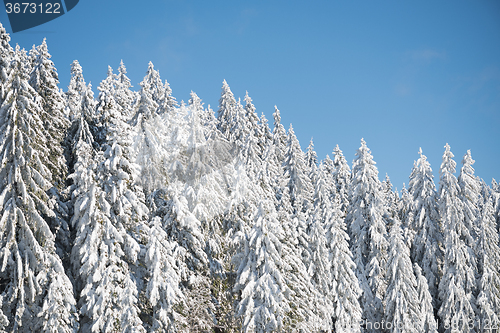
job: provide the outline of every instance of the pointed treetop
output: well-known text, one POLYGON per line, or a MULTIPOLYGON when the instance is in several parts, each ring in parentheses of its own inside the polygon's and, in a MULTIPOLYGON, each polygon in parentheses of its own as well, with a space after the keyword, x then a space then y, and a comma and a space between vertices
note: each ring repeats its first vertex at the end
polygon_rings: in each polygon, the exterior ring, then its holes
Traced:
POLYGON ((281 119, 280 112, 276 105, 275 106, 275 112, 273 113, 274 123, 274 127, 275 127, 279 124, 281 123, 281 119))
POLYGON ((462 164, 466 165, 470 165, 470 166, 474 164, 475 162, 476 161, 472 159, 471 152, 470 150, 467 150, 467 152, 464 156, 462 162, 462 164))
POLYGON ((442 174, 446 172, 452 173, 452 174, 456 172, 456 163, 453 159, 454 155, 451 151, 450 147, 447 142, 445 146, 445 151, 442 158, 442 162, 440 170, 440 174, 442 174))
POLYGON ((313 138, 311 138, 307 151, 307 163, 309 167, 312 167, 313 165, 317 166, 318 165, 318 161, 317 154, 314 149, 314 147, 313 138))

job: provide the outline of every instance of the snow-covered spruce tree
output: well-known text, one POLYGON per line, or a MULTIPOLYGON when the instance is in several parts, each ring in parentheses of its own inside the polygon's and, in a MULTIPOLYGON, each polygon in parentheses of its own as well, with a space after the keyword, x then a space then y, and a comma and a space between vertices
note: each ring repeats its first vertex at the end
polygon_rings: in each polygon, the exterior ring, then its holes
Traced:
POLYGON ((51 171, 46 164, 49 158, 50 150, 46 145, 49 141, 41 119, 46 119, 40 98, 28 82, 28 76, 18 52, 13 60, 10 74, 5 85, 5 98, 0 110, 0 154, 1 158, 0 171, 0 241, 1 247, 0 256, 1 303, 0 316, 5 330, 12 332, 53 332, 56 327, 62 332, 75 332, 78 328, 74 296, 70 280, 65 273, 61 260, 56 253, 55 238, 47 222, 56 217, 52 203, 46 192, 53 187, 51 171))
POLYGON ((332 324, 331 320, 334 315, 333 300, 334 302, 334 294, 330 292, 334 286, 331 273, 331 264, 328 243, 325 233, 331 227, 332 209, 330 199, 329 187, 327 189, 327 175, 323 169, 313 165, 312 167, 315 180, 314 211, 311 211, 309 218, 310 222, 308 229, 310 258, 307 264, 308 273, 311 277, 311 281, 318 292, 315 302, 317 315, 323 319, 320 325, 321 329, 328 331, 332 329, 332 324))
POLYGON ((312 137, 309 144, 309 145, 307 149, 306 156, 306 163, 309 168, 312 168, 313 165, 318 166, 318 159, 317 154, 314 149, 314 145, 312 137))
POLYGON ((284 273, 284 277, 288 286, 293 292, 290 301, 290 311, 285 318, 286 327, 290 330, 309 332, 318 331, 325 323, 325 318, 318 315, 318 311, 317 302, 319 298, 319 293, 312 283, 306 264, 310 262, 311 256, 309 245, 309 237, 307 233, 307 215, 302 212, 294 212, 294 208, 291 204, 291 200, 289 194, 289 187, 285 186, 281 191, 281 196, 279 203, 278 219, 283 228, 285 236, 283 240, 284 245, 283 250, 283 259, 287 269, 284 273))
POLYGON ((74 60, 71 65, 71 77, 68 89, 65 93, 66 103, 66 108, 65 113, 69 118, 70 121, 72 121, 75 115, 78 114, 82 104, 83 93, 88 89, 83 76, 82 68, 78 61, 74 60))
POLYGON ((12 58, 14 54, 14 51, 10 44, 10 37, 1 23, 0 24, 0 105, 2 105, 5 97, 6 91, 6 86, 8 77, 10 69, 10 63, 12 58))
POLYGON ((419 310, 420 326, 423 332, 438 333, 438 325, 436 321, 434 313, 433 300, 431 294, 430 294, 427 280, 423 274, 421 269, 418 264, 414 264, 414 270, 417 283, 416 291, 418 296, 417 303, 419 306, 419 310))
POLYGON ((378 178, 378 171, 373 160, 371 153, 362 138, 361 145, 356 154, 356 158, 353 163, 352 179, 349 189, 350 203, 347 218, 349 223, 352 242, 351 247, 357 268, 356 272, 363 292, 361 303, 363 310, 363 318, 369 323, 381 322, 384 311, 382 300, 384 299, 387 285, 386 276, 388 242, 386 238, 386 223, 384 219, 384 205, 380 182, 378 178))
POLYGON ((164 189, 168 183, 168 175, 167 156, 169 152, 166 146, 170 143, 169 128, 163 118, 157 115, 149 119, 142 114, 138 114, 138 122, 134 128, 135 136, 133 142, 133 147, 135 158, 135 162, 141 167, 140 182, 149 201, 153 200, 149 197, 157 191, 164 189))
POLYGON ((82 94, 83 98, 80 102, 80 107, 76 110, 72 117, 72 121, 71 126, 67 132, 64 144, 67 149, 66 156, 71 173, 73 167, 77 162, 77 157, 76 152, 78 143, 81 141, 85 142, 90 145, 94 149, 98 149, 98 145, 94 140, 93 134, 96 127, 92 125, 97 124, 97 118, 95 112, 95 102, 93 98, 93 93, 90 84, 88 87, 84 87, 82 94))
POLYGON ((154 112, 160 114, 168 113, 166 116, 171 116, 177 104, 176 100, 172 95, 172 91, 168 83, 165 80, 165 86, 162 82, 159 71, 155 70, 152 62, 149 62, 147 71, 145 76, 141 84, 141 100, 142 96, 143 90, 145 90, 156 106, 154 112))
POLYGON ((349 203, 349 188, 351 180, 351 171, 347 162, 340 149, 337 144, 333 151, 334 157, 333 164, 334 168, 332 173, 335 186, 336 186, 336 192, 340 197, 341 205, 341 209, 344 213, 347 212, 347 208, 349 203))
POLYGON ((388 285, 385 297, 385 321, 387 325, 387 331, 392 332, 426 332, 420 324, 420 306, 416 289, 417 283, 410 258, 410 251, 403 240, 401 226, 399 219, 395 216, 391 227, 389 245, 388 264, 387 269, 388 285))
POLYGON ((161 226, 161 221, 159 217, 156 217, 152 220, 148 235, 148 242, 146 248, 145 263, 148 268, 147 287, 146 296, 152 307, 153 322, 151 328, 152 332, 160 331, 171 332, 176 331, 176 327, 181 327, 186 325, 186 319, 178 313, 180 304, 185 297, 179 287, 180 277, 176 260, 177 253, 180 249, 173 243, 168 240, 168 236, 161 226))
POLYGON ((234 288, 235 292, 240 292, 240 297, 236 309, 236 315, 242 319, 242 332, 272 332, 284 330, 284 318, 290 310, 288 300, 291 292, 287 286, 283 274, 284 264, 282 260, 282 251, 283 245, 279 238, 285 236, 276 218, 273 206, 262 200, 255 216, 255 222, 248 236, 248 240, 240 250, 244 253, 238 267, 236 283, 234 288))
POLYGON ((97 111, 102 125, 100 134, 103 151, 97 159, 94 196, 98 206, 95 218, 96 222, 89 223, 89 231, 83 230, 83 236, 87 233, 96 234, 94 241, 85 239, 78 244, 77 250, 82 253, 80 248, 95 247, 94 251, 104 258, 95 265, 85 268, 84 259, 80 258, 82 265, 80 270, 85 286, 82 292, 82 299, 87 300, 81 311, 86 314, 94 330, 129 329, 143 330, 139 314, 139 306, 145 306, 137 301, 138 291, 132 271, 137 271, 138 253, 140 249, 139 242, 144 244, 147 230, 145 223, 148 211, 144 203, 142 188, 136 182, 139 167, 132 160, 129 137, 130 131, 123 118, 122 111, 114 99, 114 76, 110 70, 108 76, 99 87, 100 92, 97 107, 97 111), (92 308, 95 300, 99 306, 99 312, 94 312, 92 308), (114 322, 102 318, 111 312, 114 322), (100 274, 103 278, 98 281, 91 277, 100 274), (125 291, 130 297, 120 294, 125 291), (124 303, 117 306, 117 302, 124 303), (111 285, 105 288, 106 283, 111 285), (100 299, 107 300, 101 303, 100 299))
POLYGON ((247 120, 247 125, 250 134, 252 134, 256 141, 257 146, 256 153, 261 158, 267 145, 268 135, 270 135, 269 127, 266 128, 267 124, 267 121, 264 116, 263 120, 265 124, 262 124, 260 119, 255 111, 256 109, 252 101, 247 92, 244 98, 245 106, 245 117, 247 120))
POLYGON ((211 149, 210 142, 207 142, 204 128, 200 122, 200 116, 203 111, 201 100, 193 91, 191 95, 188 118, 189 135, 185 155, 187 159, 187 164, 184 169, 185 196, 188 201, 189 209, 202 224, 202 229, 204 233, 206 241, 206 252, 209 257, 211 270, 212 274, 223 274, 223 269, 221 260, 222 254, 222 250, 225 246, 222 234, 222 218, 228 198, 228 194, 224 182, 224 172, 231 166, 220 165, 221 168, 216 168, 211 163, 209 156, 214 153, 211 149))
POLYGON ((393 191, 393 186, 387 173, 385 179, 382 183, 382 191, 383 193, 386 212, 386 220, 389 220, 389 225, 393 224, 391 220, 394 215, 398 215, 399 209, 398 210, 399 204, 399 197, 397 191, 393 191))
POLYGON ((79 302, 81 315, 80 323, 84 332, 108 332, 125 331, 141 332, 145 331, 139 318, 139 310, 137 302, 138 290, 128 264, 125 260, 125 249, 132 260, 138 258, 139 246, 130 239, 123 228, 115 228, 110 219, 110 207, 105 198, 105 193, 89 178, 89 190, 79 195, 76 200, 75 207, 75 214, 72 221, 77 230, 75 242, 72 253, 73 264, 79 281, 76 286, 82 285, 79 302))
POLYGON ((232 136, 233 125, 238 112, 238 104, 226 81, 224 79, 222 89, 221 96, 219 100, 219 106, 217 120, 218 118, 218 128, 224 137, 229 140, 232 136))
POLYGON ((141 88, 138 94, 139 95, 137 104, 135 106, 134 114, 130 124, 137 126, 144 120, 142 119, 148 120, 153 119, 159 106, 157 101, 160 95, 163 94, 163 89, 159 73, 153 69, 152 63, 150 61, 146 75, 140 83, 141 88))
POLYGON ((149 62, 147 71, 145 76, 143 80, 140 85, 141 85, 141 90, 146 90, 149 94, 154 102, 155 102, 158 106, 163 99, 165 95, 165 88, 160 77, 159 71, 155 70, 152 62, 149 62))
POLYGON ((126 75, 127 71, 122 59, 118 68, 118 74, 116 75, 115 92, 114 98, 123 111, 125 117, 130 118, 133 116, 132 111, 134 109, 137 98, 137 93, 132 91, 131 88, 132 87, 130 79, 126 75))
POLYGON ((342 332, 357 333, 362 331, 360 326, 362 315, 362 310, 359 301, 362 292, 355 272, 356 266, 353 260, 352 252, 349 248, 349 237, 346 231, 346 227, 344 219, 344 214, 341 210, 341 205, 339 196, 337 196, 333 204, 331 213, 326 216, 334 222, 326 224, 330 226, 327 231, 331 262, 332 285, 333 289, 329 292, 334 301, 334 310, 333 323, 336 332, 342 332))
POLYGON ((37 47, 37 55, 33 64, 33 69, 30 75, 29 83, 41 98, 41 103, 44 111, 44 115, 41 119, 48 134, 47 139, 52 140, 46 143, 50 150, 50 160, 46 162, 48 165, 53 177, 52 182, 56 187, 60 189, 65 186, 64 182, 67 172, 67 168, 66 161, 63 154, 62 142, 70 124, 64 114, 64 98, 58 87, 58 75, 53 63, 50 59, 52 57, 48 52, 45 38, 40 46, 37 47))
POLYGON ((264 113, 262 113, 260 118, 259 121, 260 130, 259 131, 259 145, 263 147, 263 151, 264 153, 265 149, 273 143, 273 137, 271 129, 270 129, 268 121, 264 113))
POLYGON ((230 129, 228 140, 232 143, 234 143, 236 147, 240 149, 241 153, 243 153, 244 147, 243 147, 251 130, 250 129, 247 118, 246 111, 241 103, 240 98, 236 103, 234 115, 229 119, 229 123, 227 125, 230 129))
POLYGON ((477 299, 479 332, 490 332, 492 328, 497 328, 500 323, 500 270, 498 264, 500 261, 500 251, 499 238, 494 217, 492 199, 490 198, 484 206, 478 225, 479 235, 476 252, 477 252, 479 273, 479 295, 477 299))
POLYGON ((102 125, 104 156, 105 160, 102 167, 104 173, 100 175, 103 182, 103 189, 106 193, 107 199, 112 207, 115 218, 127 228, 137 229, 133 233, 138 232, 137 227, 146 217, 148 212, 145 203, 144 195, 141 187, 138 183, 138 179, 140 167, 133 160, 133 155, 131 137, 132 133, 121 108, 114 98, 114 76, 110 67, 107 78, 100 83, 99 90, 100 91, 97 106, 97 112, 102 125))
POLYGON ((288 134, 286 151, 283 166, 286 184, 289 190, 291 202, 294 214, 298 214, 301 212, 305 212, 310 209, 313 190, 306 163, 304 154, 301 149, 298 139, 296 137, 291 124, 290 126, 288 134))
POLYGON ((404 197, 403 200, 411 200, 412 205, 406 209, 412 210, 404 215, 411 221, 407 221, 408 228, 415 234, 411 246, 411 257, 414 263, 418 263, 423 268, 423 273, 429 284, 429 290, 433 299, 433 304, 436 308, 438 304, 438 285, 443 254, 441 248, 442 240, 442 236, 439 224, 439 218, 436 188, 433 179, 432 169, 425 155, 424 156, 419 148, 419 157, 414 166, 410 176, 408 192, 409 198, 404 197))
POLYGON ((55 218, 51 219, 50 223, 51 229, 56 236, 56 246, 60 257, 65 258, 71 247, 68 223, 69 221, 67 205, 62 202, 61 193, 66 186, 67 168, 67 162, 64 154, 63 143, 70 124, 64 113, 65 102, 64 97, 58 87, 58 75, 47 49, 45 38, 40 46, 36 47, 35 55, 32 65, 32 70, 30 74, 29 83, 41 98, 41 104, 44 112, 39 115, 46 131, 45 139, 47 139, 46 146, 49 150, 48 155, 49 159, 43 162, 49 169, 52 175, 51 183, 55 186, 48 193, 54 205, 55 218))
POLYGON ((473 332, 475 319, 475 299, 474 294, 476 287, 475 269, 476 264, 472 249, 467 245, 462 233, 466 227, 464 223, 463 204, 459 197, 460 189, 457 179, 454 175, 456 168, 456 163, 453 159, 453 155, 448 144, 446 144, 440 169, 439 212, 443 227, 445 237, 444 242, 445 253, 444 258, 443 275, 439 283, 439 298, 442 303, 438 313, 441 319, 441 328, 446 332, 473 332))
POLYGON ((273 136, 273 141, 276 148, 276 154, 279 161, 283 161, 285 156, 287 140, 287 136, 286 131, 284 127, 281 123, 281 118, 279 109, 275 105, 275 111, 273 114, 274 121, 273 136))
POLYGON ((186 326, 179 328, 182 331, 210 330, 214 323, 214 318, 213 314, 215 310, 210 290, 209 265, 209 259, 204 250, 206 242, 201 227, 201 223, 189 210, 187 200, 173 184, 167 190, 167 198, 168 200, 162 210, 165 214, 162 220, 163 228, 168 236, 168 240, 179 246, 179 254, 181 257, 177 262, 181 278, 182 291, 185 296, 184 301, 179 311, 181 315, 187 318, 186 326))
POLYGON ((466 228, 462 230, 462 236, 465 240, 467 245, 474 249, 477 236, 477 220, 479 216, 479 208, 481 193, 481 183, 474 175, 474 168, 471 166, 476 162, 472 159, 470 149, 464 156, 462 162, 462 166, 458 180, 460 188, 460 197, 463 203, 464 221, 466 228))
POLYGON ((170 85, 165 79, 164 87, 164 91, 158 103, 159 107, 157 112, 160 114, 166 114, 166 117, 175 113, 175 110, 178 105, 177 101, 176 101, 175 97, 172 96, 172 88, 171 90, 170 85))

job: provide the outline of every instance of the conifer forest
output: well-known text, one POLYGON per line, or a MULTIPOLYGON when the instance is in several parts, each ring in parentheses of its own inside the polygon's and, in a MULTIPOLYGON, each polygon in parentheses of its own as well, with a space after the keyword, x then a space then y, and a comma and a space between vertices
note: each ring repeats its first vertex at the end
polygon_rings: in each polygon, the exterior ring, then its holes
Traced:
POLYGON ((474 174, 474 159, 468 150, 460 161, 446 143, 436 179, 423 151, 418 152, 406 186, 398 193, 387 176, 381 181, 371 152, 363 138, 351 164, 337 145, 331 155, 319 161, 312 141, 303 152, 292 127, 284 128, 277 107, 270 121, 258 114, 248 94, 240 101, 224 80, 218 106, 215 112, 192 91, 188 103, 176 101, 168 84, 150 62, 137 92, 133 90, 123 61, 114 72, 110 66, 95 95, 76 59, 71 65, 71 81, 63 91, 45 41, 28 51, 10 45, 10 36, 0 25, 0 332, 98 333, 105 332, 500 332, 500 255, 499 232, 500 188, 495 179, 489 184, 474 174))

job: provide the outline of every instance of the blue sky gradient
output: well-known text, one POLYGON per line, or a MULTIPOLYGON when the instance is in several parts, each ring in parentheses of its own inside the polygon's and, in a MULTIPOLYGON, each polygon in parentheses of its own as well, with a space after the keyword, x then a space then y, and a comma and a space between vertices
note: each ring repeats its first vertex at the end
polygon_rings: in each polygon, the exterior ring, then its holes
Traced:
MULTIPOLYGON (((108 64, 116 70, 122 58, 135 89, 144 76, 148 62, 152 61, 164 80, 168 80, 178 101, 188 101, 191 89, 216 110, 222 81, 226 79, 234 94, 242 98, 248 90, 260 115, 263 111, 271 123, 275 104, 280 109, 285 129, 291 122, 304 150, 313 136, 318 156, 323 159, 338 143, 350 164, 363 137, 371 149, 382 179, 387 172, 398 190, 406 183, 420 146, 431 163, 437 185, 444 144, 449 143, 459 167, 467 149, 471 149, 477 175, 489 183, 492 177, 500 179, 500 2, 494 0, 420 1, 316 1, 309 3, 294 1, 111 1, 81 0, 75 8, 60 18, 29 30, 11 35, 11 43, 29 49, 45 37, 60 77, 60 87, 66 90, 69 81, 71 61, 78 59, 83 68, 85 80, 95 87, 105 78, 108 64)), ((6 13, 1 10, 0 21, 11 32, 6 13)))

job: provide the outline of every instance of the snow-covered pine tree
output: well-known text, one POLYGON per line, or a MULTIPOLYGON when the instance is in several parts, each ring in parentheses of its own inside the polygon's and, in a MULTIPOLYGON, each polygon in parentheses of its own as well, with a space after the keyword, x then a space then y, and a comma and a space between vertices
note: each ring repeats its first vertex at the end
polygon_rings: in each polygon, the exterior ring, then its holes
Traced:
POLYGON ((438 313, 441 319, 441 328, 446 332, 473 332, 475 320, 475 299, 474 295, 476 288, 475 268, 476 264, 472 249, 466 244, 466 240, 462 236, 465 228, 463 210, 463 204, 459 197, 460 189, 457 179, 454 174, 456 170, 456 163, 453 159, 453 155, 448 144, 446 144, 440 169, 439 208, 439 212, 445 236, 444 245, 445 250, 444 257, 443 275, 439 283, 439 295, 441 306, 438 313))
MULTIPOLYGON (((240 99, 236 103, 234 115, 229 119, 228 118, 229 123, 227 125, 230 129, 228 140, 236 146, 240 150, 240 154, 245 155, 244 146, 248 136, 250 135, 251 131, 249 126, 245 108, 242 105, 240 99)), ((255 135, 252 133, 252 137, 255 135)))
POLYGON ((343 154, 338 145, 337 144, 333 151, 334 157, 333 164, 334 168, 332 173, 335 186, 336 186, 336 192, 340 197, 341 206, 341 210, 346 214, 349 201, 349 188, 351 180, 351 171, 347 162, 343 154))
POLYGON ((393 186, 387 173, 385 179, 382 183, 382 191, 383 193, 386 212, 386 218, 390 226, 392 223, 391 219, 394 215, 398 215, 399 199, 399 195, 398 197, 397 191, 393 191, 393 186))
POLYGON ((265 150, 268 145, 268 141, 271 137, 271 133, 269 128, 267 124, 267 118, 260 119, 255 111, 256 109, 252 101, 247 92, 244 99, 245 105, 245 117, 250 138, 246 137, 245 141, 254 141, 255 151, 256 156, 262 158, 265 150))
POLYGON ((475 162, 472 158, 470 150, 463 156, 462 165, 458 179, 458 181, 460 188, 460 197, 463 203, 464 217, 464 223, 466 228, 462 230, 462 236, 465 240, 467 245, 474 249, 477 236, 477 220, 479 216, 479 208, 481 193, 481 183, 474 175, 474 169, 472 166, 475 162))
POLYGON ((122 59, 118 68, 118 74, 116 75, 115 92, 114 98, 123 111, 125 117, 130 118, 133 116, 132 111, 134 109, 137 98, 137 93, 133 92, 130 88, 132 87, 130 79, 126 75, 127 71, 122 59))
POLYGON ((241 293, 236 308, 236 315, 242 319, 242 332, 272 332, 284 329, 284 318, 290 310, 288 302, 291 292, 287 286, 283 273, 285 266, 282 260, 283 255, 282 251, 283 245, 279 238, 284 236, 273 207, 265 201, 261 201, 255 217, 255 222, 248 236, 248 240, 240 250, 243 254, 239 263, 234 291, 241 293))
POLYGON ((10 37, 1 23, 0 24, 0 105, 2 105, 5 97, 6 91, 6 86, 8 77, 10 69, 10 64, 11 60, 14 55, 14 51, 10 44, 10 37))
POLYGON ((49 141, 41 119, 46 119, 40 98, 34 89, 29 85, 23 57, 20 52, 16 52, 6 84, 5 98, 0 110, 0 154, 1 158, 0 173, 0 242, 1 246, 0 257, 1 266, 0 271, 2 307, 0 313, 2 320, 5 330, 13 332, 52 332, 55 324, 62 333, 76 332, 78 327, 74 296, 70 280, 65 273, 61 260, 56 253, 55 238, 46 221, 56 217, 52 203, 46 192, 53 187, 51 171, 46 164, 49 159, 50 149, 45 145, 49 141))
POLYGON ((317 154, 314 149, 314 145, 312 137, 309 144, 309 145, 307 149, 306 156, 306 163, 309 168, 312 168, 313 165, 318 166, 318 159, 317 154))
POLYGON ((170 242, 166 233, 161 226, 161 221, 158 216, 152 219, 148 235, 148 242, 146 247, 145 264, 148 270, 146 297, 152 308, 153 322, 151 328, 152 331, 161 331, 172 332, 176 331, 176 327, 180 328, 186 325, 186 319, 178 313, 180 304, 184 300, 184 296, 179 286, 180 278, 176 262, 176 258, 179 248, 176 248, 175 243, 170 242))
POLYGON ((87 89, 87 86, 84 79, 83 75, 82 68, 78 61, 74 60, 71 65, 71 77, 68 89, 65 93, 66 103, 66 108, 65 113, 68 117, 71 122, 76 114, 79 114, 79 111, 82 106, 82 100, 84 93, 87 89))
POLYGON ((171 115, 175 113, 175 109, 178 105, 177 101, 176 101, 175 97, 172 96, 172 89, 170 88, 170 84, 165 79, 164 90, 163 95, 158 102, 159 107, 157 112, 160 114, 166 113, 166 116, 171 115))
POLYGON ((47 48, 46 39, 36 48, 37 52, 33 65, 33 69, 30 75, 29 83, 41 98, 41 103, 44 111, 44 115, 41 119, 48 134, 47 137, 50 141, 46 143, 50 150, 50 161, 47 161, 48 165, 53 177, 52 182, 56 187, 60 189, 65 185, 64 180, 67 174, 67 167, 63 152, 62 142, 64 141, 64 137, 70 125, 64 114, 64 98, 58 87, 58 75, 47 48))
POLYGON ((388 243, 386 237, 386 223, 383 217, 385 209, 381 189, 381 184, 378 178, 378 171, 365 141, 361 139, 361 145, 356 154, 356 158, 353 162, 352 180, 349 189, 350 203, 348 207, 347 219, 349 223, 352 242, 351 246, 355 262, 357 266, 357 274, 363 294, 360 302, 363 309, 363 318, 369 323, 381 322, 384 311, 382 300, 384 299, 387 286, 386 275, 388 243))
MULTIPOLYGON (((101 82, 99 89, 100 93, 97 104, 97 111, 102 127, 103 140, 102 144, 104 161, 100 166, 99 176, 102 189, 105 193, 106 199, 112 208, 110 217, 113 224, 118 227, 122 225, 135 240, 140 240, 140 235, 149 211, 146 207, 144 193, 139 181, 140 167, 134 160, 131 137, 132 133, 130 126, 126 121, 126 117, 115 99, 115 76, 109 66, 107 78, 101 82)), ((136 243, 133 247, 139 246, 136 243)), ((134 239, 129 241, 133 243, 134 239)))
POLYGON ((52 175, 51 183, 55 186, 48 193, 54 205, 55 218, 51 219, 50 224, 51 228, 56 236, 56 244, 60 258, 65 258, 71 249, 68 222, 68 207, 62 202, 61 193, 66 186, 67 168, 67 162, 64 154, 63 143, 70 124, 64 113, 65 103, 64 98, 58 87, 58 75, 47 48, 46 40, 44 39, 41 45, 37 46, 34 55, 29 81, 30 86, 40 95, 43 112, 39 115, 46 131, 45 137, 47 141, 45 145, 49 150, 48 154, 49 159, 43 162, 49 169, 52 175))
POLYGON ((416 291, 418 296, 417 303, 420 309, 419 315, 420 319, 420 326, 423 332, 436 333, 438 332, 438 325, 436 321, 434 313, 433 300, 431 294, 430 294, 427 280, 423 274, 421 269, 419 265, 415 263, 414 266, 414 270, 417 283, 416 291))
POLYGON ((261 150, 265 151, 266 147, 272 145, 273 141, 272 131, 271 130, 269 126, 268 121, 264 113, 262 113, 259 122, 260 129, 259 144, 259 145, 264 148, 261 150))
POLYGON ((410 251, 403 240, 401 226, 399 219, 395 215, 391 229, 390 234, 387 273, 388 281, 388 285, 384 301, 385 305, 385 320, 388 332, 426 332, 421 325, 420 314, 420 305, 418 302, 418 295, 416 291, 417 283, 410 258, 410 251))
POLYGON ((232 136, 233 125, 238 112, 238 104, 226 81, 224 79, 222 89, 221 96, 219 100, 219 106, 217 120, 218 118, 218 128, 224 137, 229 140, 232 136))
POLYGON ((279 109, 275 105, 275 111, 273 114, 274 121, 273 136, 273 141, 276 148, 276 154, 279 161, 283 161, 285 156, 287 140, 287 135, 286 131, 284 127, 281 123, 281 118, 279 109))
POLYGON ((333 324, 336 332, 342 332, 357 333, 361 332, 362 309, 359 301, 362 292, 355 272, 356 268, 351 250, 349 248, 349 237, 346 231, 345 219, 344 214, 341 210, 340 196, 336 196, 331 208, 331 212, 326 216, 334 222, 332 223, 327 223, 328 227, 327 231, 328 243, 330 251, 332 282, 333 288, 330 294, 333 296, 334 306, 333 324))
POLYGON ((166 204, 162 209, 165 213, 162 220, 163 228, 168 236, 168 240, 179 246, 179 254, 181 257, 177 262, 181 278, 182 287, 182 291, 185 296, 185 301, 180 312, 184 317, 188 318, 187 327, 193 331, 200 330, 209 330, 213 325, 215 308, 211 298, 209 272, 209 260, 207 255, 204 250, 206 242, 201 227, 201 222, 189 211, 187 199, 179 193, 177 189, 172 186, 168 189, 167 195, 169 199, 166 204))
MULTIPOLYGON (((152 62, 149 62, 147 71, 145 76, 143 80, 140 85, 141 85, 141 90, 146 90, 149 94, 152 100, 158 105, 164 100, 165 94, 165 88, 160 77, 159 71, 155 70, 152 62)), ((155 112, 159 111, 155 108, 155 112)))
POLYGON ((213 274, 222 274, 222 264, 219 259, 222 255, 222 248, 224 247, 222 235, 222 218, 228 198, 228 194, 223 180, 225 169, 231 167, 222 165, 222 169, 217 169, 210 165, 209 155, 214 153, 210 151, 210 146, 206 139, 205 129, 200 122, 200 116, 203 111, 203 106, 200 99, 193 91, 191 95, 188 118, 189 136, 187 142, 187 148, 185 154, 187 161, 185 168, 185 175, 184 179, 185 183, 185 196, 188 201, 189 209, 202 224, 202 229, 205 235, 206 242, 206 251, 209 256, 211 270, 213 274))
POLYGON ((331 273, 331 266, 328 242, 326 236, 326 231, 330 229, 332 222, 332 214, 330 198, 330 188, 328 188, 328 176, 323 169, 313 164, 312 171, 315 181, 314 186, 315 190, 314 199, 314 211, 310 211, 308 229, 310 258, 307 264, 308 272, 311 277, 312 282, 318 292, 316 301, 316 313, 322 320, 320 325, 321 329, 328 331, 332 329, 332 324, 331 320, 334 315, 333 303, 334 299, 333 295, 330 291, 334 286, 331 273))
POLYGON ((500 249, 498 232, 496 226, 494 215, 492 199, 490 198, 485 204, 478 225, 479 236, 476 251, 478 260, 479 280, 479 295, 477 299, 478 315, 478 332, 493 332, 500 324, 500 270, 498 264, 500 261, 500 249))
POLYGON ((414 263, 418 263, 423 268, 423 273, 429 284, 429 291, 433 298, 433 303, 434 307, 438 307, 438 285, 440 273, 440 269, 443 255, 441 245, 443 240, 439 224, 439 215, 436 188, 433 179, 432 170, 426 156, 422 154, 422 150, 419 149, 420 158, 416 161, 410 176, 408 192, 409 197, 404 196, 403 201, 406 202, 411 200, 411 207, 405 208, 411 212, 405 213, 408 227, 414 235, 411 245, 411 257, 414 263))
POLYGON ((287 141, 287 144, 283 166, 286 184, 289 190, 291 202, 294 214, 304 213, 311 208, 311 202, 313 190, 306 163, 304 154, 301 149, 299 142, 295 135, 292 125, 290 125, 287 141))
POLYGON ((92 183, 93 175, 88 174, 89 180, 83 180, 90 183, 88 191, 82 193, 77 197, 75 205, 75 214, 72 221, 77 230, 75 242, 72 253, 73 264, 82 288, 79 301, 81 316, 80 323, 84 332, 109 332, 124 331, 145 332, 139 317, 138 298, 138 290, 128 264, 125 260, 125 250, 132 260, 137 258, 139 250, 137 243, 131 243, 123 227, 117 229, 110 220, 110 207, 105 198, 105 194, 96 183, 92 183))
POLYGON ((135 127, 142 122, 142 119, 149 120, 155 116, 158 109, 158 99, 164 94, 163 87, 159 74, 154 68, 152 63, 149 61, 148 69, 144 78, 140 83, 141 88, 138 94, 138 102, 135 107, 134 115, 131 122, 135 127))

